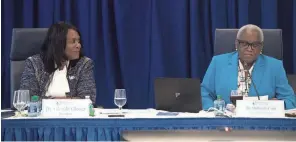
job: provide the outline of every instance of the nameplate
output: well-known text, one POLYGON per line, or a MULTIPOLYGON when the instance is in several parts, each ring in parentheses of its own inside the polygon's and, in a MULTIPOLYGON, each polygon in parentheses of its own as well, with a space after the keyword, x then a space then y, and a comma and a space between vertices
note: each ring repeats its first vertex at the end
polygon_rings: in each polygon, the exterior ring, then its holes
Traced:
POLYGON ((89 101, 85 99, 43 99, 42 102, 42 109, 41 116, 46 117, 88 117, 89 115, 89 101))
POLYGON ((236 117, 250 117, 273 118, 278 118, 285 117, 284 101, 280 100, 270 100, 266 101, 260 100, 237 100, 236 113, 236 117))

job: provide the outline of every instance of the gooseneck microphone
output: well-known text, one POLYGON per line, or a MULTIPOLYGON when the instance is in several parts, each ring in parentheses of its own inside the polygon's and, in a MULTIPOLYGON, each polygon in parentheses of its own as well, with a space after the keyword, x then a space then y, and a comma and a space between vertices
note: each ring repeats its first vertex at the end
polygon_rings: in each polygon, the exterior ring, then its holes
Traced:
POLYGON ((249 70, 246 69, 248 65, 247 64, 245 61, 243 65, 244 67, 244 71, 247 72, 247 75, 250 76, 251 82, 253 84, 256 94, 258 98, 259 101, 260 99, 260 97, 258 91, 254 82, 253 83, 253 79, 249 71, 249 70))

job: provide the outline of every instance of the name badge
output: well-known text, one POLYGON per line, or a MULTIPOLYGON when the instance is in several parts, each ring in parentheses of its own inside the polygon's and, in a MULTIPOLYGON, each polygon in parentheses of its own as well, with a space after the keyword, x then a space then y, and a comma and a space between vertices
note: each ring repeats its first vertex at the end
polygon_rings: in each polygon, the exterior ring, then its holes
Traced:
POLYGON ((252 117, 271 118, 278 118, 285 117, 284 101, 282 100, 270 100, 266 101, 260 100, 237 100, 236 113, 236 117, 252 117))
POLYGON ((46 117, 88 117, 89 115, 89 101, 85 99, 43 99, 42 102, 42 107, 41 116, 46 117))

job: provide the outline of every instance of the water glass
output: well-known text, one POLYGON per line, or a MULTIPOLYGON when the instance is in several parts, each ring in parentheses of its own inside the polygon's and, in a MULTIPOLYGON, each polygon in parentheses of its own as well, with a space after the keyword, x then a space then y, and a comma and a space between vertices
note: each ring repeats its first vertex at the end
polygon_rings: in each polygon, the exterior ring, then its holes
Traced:
POLYGON ((17 110, 19 115, 20 114, 21 114, 22 111, 27 107, 29 102, 30 102, 30 97, 29 90, 16 90, 14 93, 13 101, 13 105, 17 110))
POLYGON ((243 98, 243 96, 239 95, 237 91, 238 90, 232 90, 230 95, 230 99, 233 105, 236 106, 236 100, 242 100, 243 98))
POLYGON ((121 110, 124 105, 125 105, 127 100, 126 95, 126 90, 124 89, 115 89, 114 100, 115 105, 120 108, 118 109, 121 110))
POLYGON ((231 90, 231 96, 237 96, 238 94, 237 90, 231 90))

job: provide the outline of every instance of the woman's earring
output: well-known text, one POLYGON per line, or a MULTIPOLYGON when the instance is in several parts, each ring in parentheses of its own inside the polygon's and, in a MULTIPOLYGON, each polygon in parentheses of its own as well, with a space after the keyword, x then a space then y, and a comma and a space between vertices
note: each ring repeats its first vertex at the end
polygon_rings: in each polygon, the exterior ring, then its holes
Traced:
POLYGON ((262 50, 261 49, 260 54, 262 54, 262 50))
POLYGON ((237 47, 236 50, 237 52, 237 47))

